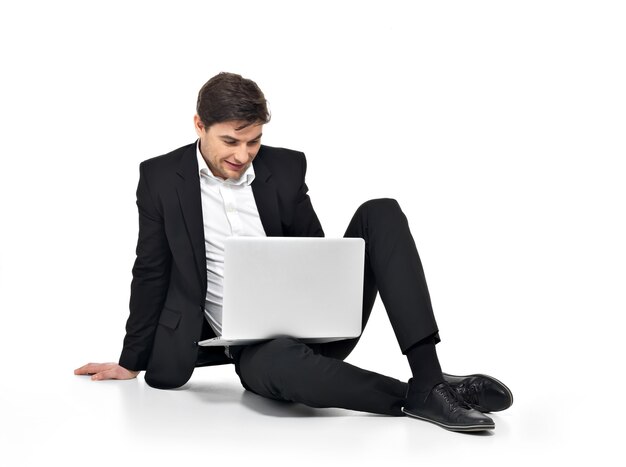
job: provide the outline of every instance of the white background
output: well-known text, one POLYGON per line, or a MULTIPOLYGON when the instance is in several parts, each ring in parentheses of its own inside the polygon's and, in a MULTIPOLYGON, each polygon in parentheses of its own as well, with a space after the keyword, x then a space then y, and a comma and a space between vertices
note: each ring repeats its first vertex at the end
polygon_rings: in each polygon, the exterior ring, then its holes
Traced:
MULTIPOLYGON (((623 422, 623 329, 626 239, 624 171, 626 114, 626 7, 620 1, 461 1, 405 2, 392 1, 240 2, 21 1, 0 5, 0 307, 3 319, 0 328, 0 457, 2 465, 28 465, 59 460, 65 465, 141 463, 156 465, 269 460, 275 464, 361 463, 429 461, 442 465, 479 462, 522 465, 564 461, 618 463, 623 422), (264 401, 243 391, 231 366, 198 370, 183 391, 160 391, 147 387, 141 377, 135 381, 94 383, 71 372, 85 362, 117 360, 121 348, 137 228, 135 196, 139 162, 195 140, 192 122, 197 91, 208 78, 221 71, 237 72, 256 81, 268 97, 274 118, 264 131, 264 143, 301 150, 308 154, 310 195, 328 236, 341 236, 354 210, 364 199, 396 197, 407 215, 423 261, 443 340, 438 349, 443 369, 453 373, 488 372, 507 382, 516 396, 512 409, 494 415, 498 429, 490 436, 458 435, 412 419, 370 416, 336 409, 316 410, 264 401)), ((348 361, 405 380, 411 375, 379 302, 361 342, 348 361)))

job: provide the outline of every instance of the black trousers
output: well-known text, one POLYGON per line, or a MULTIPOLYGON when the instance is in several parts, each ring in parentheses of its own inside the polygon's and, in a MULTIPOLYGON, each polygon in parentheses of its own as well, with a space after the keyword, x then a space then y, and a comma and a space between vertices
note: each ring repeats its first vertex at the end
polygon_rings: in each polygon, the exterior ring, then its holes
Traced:
MULTIPOLYGON (((231 348, 237 373, 244 387, 258 394, 272 399, 302 403, 314 407, 336 407, 389 415, 402 415, 401 409, 408 385, 396 379, 359 368, 343 361, 357 344, 359 338, 320 344, 305 344, 290 338, 280 338, 254 345, 231 348)), ((359 237, 365 239, 365 259, 363 309, 363 328, 367 323, 379 291, 400 347, 403 353, 414 344, 427 337, 438 333, 422 265, 406 218, 397 202, 391 199, 375 199, 362 204, 354 215, 345 233, 344 237, 359 237)))

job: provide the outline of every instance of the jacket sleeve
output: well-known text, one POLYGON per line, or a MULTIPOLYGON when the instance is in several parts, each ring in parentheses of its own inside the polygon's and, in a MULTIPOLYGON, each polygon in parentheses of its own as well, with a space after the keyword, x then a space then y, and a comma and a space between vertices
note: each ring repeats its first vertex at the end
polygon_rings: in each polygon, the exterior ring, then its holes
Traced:
POLYGON ((324 233, 320 222, 313 208, 308 192, 308 188, 305 181, 307 165, 305 156, 301 153, 300 164, 301 175, 300 178, 301 182, 296 199, 295 207, 293 215, 293 229, 287 234, 290 236, 315 237, 323 237, 324 233))
POLYGON ((136 258, 132 271, 133 278, 131 283, 130 312, 126 325, 126 334, 119 363, 124 368, 137 371, 146 369, 150 355, 159 318, 168 289, 172 257, 165 233, 162 210, 156 201, 156 197, 151 188, 145 163, 140 163, 140 177, 137 189, 137 204, 139 216, 139 230, 136 251, 136 258))

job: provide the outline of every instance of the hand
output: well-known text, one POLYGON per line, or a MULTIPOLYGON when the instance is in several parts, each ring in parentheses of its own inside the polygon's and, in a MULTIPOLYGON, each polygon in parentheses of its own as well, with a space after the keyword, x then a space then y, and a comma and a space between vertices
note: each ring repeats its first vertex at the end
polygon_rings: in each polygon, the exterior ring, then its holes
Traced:
POLYGON ((109 363, 89 363, 73 371, 75 375, 91 375, 91 380, 105 380, 112 379, 123 380, 135 378, 139 373, 139 371, 128 370, 116 363, 111 362, 109 363))

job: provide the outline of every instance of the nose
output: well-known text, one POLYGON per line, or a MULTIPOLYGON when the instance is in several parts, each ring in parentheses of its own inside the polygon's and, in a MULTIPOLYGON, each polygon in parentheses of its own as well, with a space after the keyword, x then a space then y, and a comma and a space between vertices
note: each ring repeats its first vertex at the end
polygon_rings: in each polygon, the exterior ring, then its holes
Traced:
POLYGON ((239 146, 238 147, 235 156, 237 163, 246 163, 249 157, 247 145, 243 144, 239 146))

